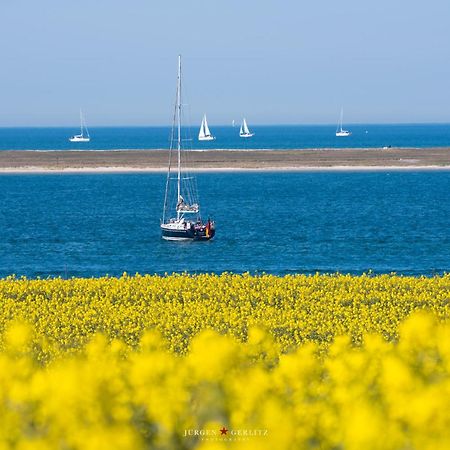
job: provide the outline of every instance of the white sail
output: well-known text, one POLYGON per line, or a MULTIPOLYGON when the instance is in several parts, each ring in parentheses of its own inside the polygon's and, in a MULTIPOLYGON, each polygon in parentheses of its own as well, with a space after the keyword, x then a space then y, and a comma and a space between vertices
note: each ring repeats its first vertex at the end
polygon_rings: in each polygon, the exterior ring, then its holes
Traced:
POLYGON ((251 133, 247 125, 246 119, 244 118, 240 128, 240 137, 249 138, 247 137, 251 137, 255 134, 253 133, 251 133))
POLYGON ((244 117, 243 122, 243 130, 245 134, 249 134, 249 131, 246 120, 245 119, 244 117))
POLYGON ((214 140, 215 138, 211 133, 209 129, 206 117, 206 115, 204 115, 200 128, 198 138, 200 140, 214 140))
POLYGON ((204 122, 205 118, 203 118, 201 124, 198 136, 198 139, 201 140, 205 138, 205 131, 204 122))
POLYGON ((206 117, 205 115, 204 120, 204 131, 206 136, 211 136, 211 133, 209 129, 206 117))
MULTIPOLYGON (((83 130, 83 127, 86 132, 87 139, 88 138, 90 138, 89 131, 87 127, 86 123, 82 114, 81 109, 80 112, 82 126, 82 128, 83 130)), ((82 131, 82 135, 84 136, 83 131, 82 131)))

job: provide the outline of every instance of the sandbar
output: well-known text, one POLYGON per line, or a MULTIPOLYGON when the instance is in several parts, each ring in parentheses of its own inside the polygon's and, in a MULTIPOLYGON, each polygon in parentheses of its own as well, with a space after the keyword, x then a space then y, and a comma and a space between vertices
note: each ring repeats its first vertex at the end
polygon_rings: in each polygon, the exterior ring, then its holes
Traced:
MULTIPOLYGON (((441 148, 382 148, 360 149, 308 149, 286 150, 194 150, 188 152, 188 166, 191 171, 276 171, 377 170, 450 170, 450 147, 441 148)), ((163 172, 168 169, 169 150, 81 150, 73 151, 53 150, 45 151, 23 150, 0 150, 0 173, 73 172, 163 172)))

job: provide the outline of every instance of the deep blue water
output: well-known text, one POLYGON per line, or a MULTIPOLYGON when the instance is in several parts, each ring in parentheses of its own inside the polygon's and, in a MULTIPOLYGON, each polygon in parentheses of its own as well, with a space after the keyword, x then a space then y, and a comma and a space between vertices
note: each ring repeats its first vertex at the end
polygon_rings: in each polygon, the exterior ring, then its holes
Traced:
MULTIPOLYGON (((307 148, 368 148, 389 146, 398 147, 439 147, 450 146, 450 124, 373 125, 348 125, 344 127, 352 131, 352 136, 343 138, 335 136, 335 125, 299 126, 250 126, 256 135, 248 140, 238 137, 239 127, 209 125, 217 140, 210 142, 199 142, 196 138, 199 129, 192 127, 189 134, 192 138, 192 149, 284 149, 307 148)), ((96 149, 102 150, 115 149, 164 149, 169 147, 170 128, 166 127, 107 127, 90 129, 91 143, 69 143, 68 138, 80 130, 75 126, 71 128, 0 128, 0 150, 51 150, 96 149)))
POLYGON ((123 273, 222 272, 268 272, 273 274, 328 272, 361 273, 367 271, 430 275, 450 271, 450 172, 424 172, 222 173, 197 175, 203 214, 212 216, 217 221, 217 237, 211 242, 174 243, 161 240, 159 228, 165 174, 0 175, 0 277, 12 274, 34 277, 119 275, 123 273))

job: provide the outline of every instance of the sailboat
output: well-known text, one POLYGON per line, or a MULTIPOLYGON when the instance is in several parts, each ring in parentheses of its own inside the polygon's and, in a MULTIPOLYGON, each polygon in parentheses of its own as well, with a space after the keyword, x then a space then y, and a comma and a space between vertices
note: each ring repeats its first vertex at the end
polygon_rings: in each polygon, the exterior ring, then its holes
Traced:
POLYGON ((88 129, 84 120, 83 115, 81 109, 80 110, 80 133, 79 135, 75 135, 69 138, 70 143, 71 142, 90 142, 90 137, 88 129))
POLYGON ((351 132, 342 128, 343 122, 343 108, 341 108, 340 120, 336 130, 336 136, 339 137, 346 137, 351 135, 351 132))
POLYGON ((203 141, 207 141, 214 140, 215 138, 211 133, 209 129, 206 117, 204 114, 201 124, 198 136, 198 140, 203 141))
POLYGON ((215 234, 215 223, 209 219, 203 223, 200 214, 200 207, 194 178, 189 175, 185 167, 185 163, 188 151, 181 146, 186 140, 181 137, 182 129, 181 72, 181 56, 178 56, 178 67, 177 88, 174 119, 171 136, 171 143, 169 153, 169 162, 164 201, 163 215, 160 226, 163 239, 175 241, 204 241, 212 239, 215 234), (176 160, 174 155, 176 151, 176 160))
POLYGON ((245 118, 244 118, 240 128, 240 131, 239 136, 243 138, 248 138, 253 136, 255 134, 250 132, 245 118))

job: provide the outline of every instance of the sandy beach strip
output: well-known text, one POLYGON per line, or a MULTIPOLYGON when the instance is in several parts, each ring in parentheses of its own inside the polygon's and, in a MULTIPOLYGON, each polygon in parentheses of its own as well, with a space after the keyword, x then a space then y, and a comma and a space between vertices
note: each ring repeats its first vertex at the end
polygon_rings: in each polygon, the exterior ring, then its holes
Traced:
MULTIPOLYGON (((334 149, 260 150, 221 150, 193 151, 189 152, 189 169, 195 171, 223 171, 302 170, 306 171, 323 170, 450 170, 450 147, 442 148, 334 149)), ((49 151, 8 150, 0 152, 0 173, 67 172, 163 172, 167 170, 168 160, 168 150, 124 150, 102 151, 91 150, 69 151, 49 151)))

